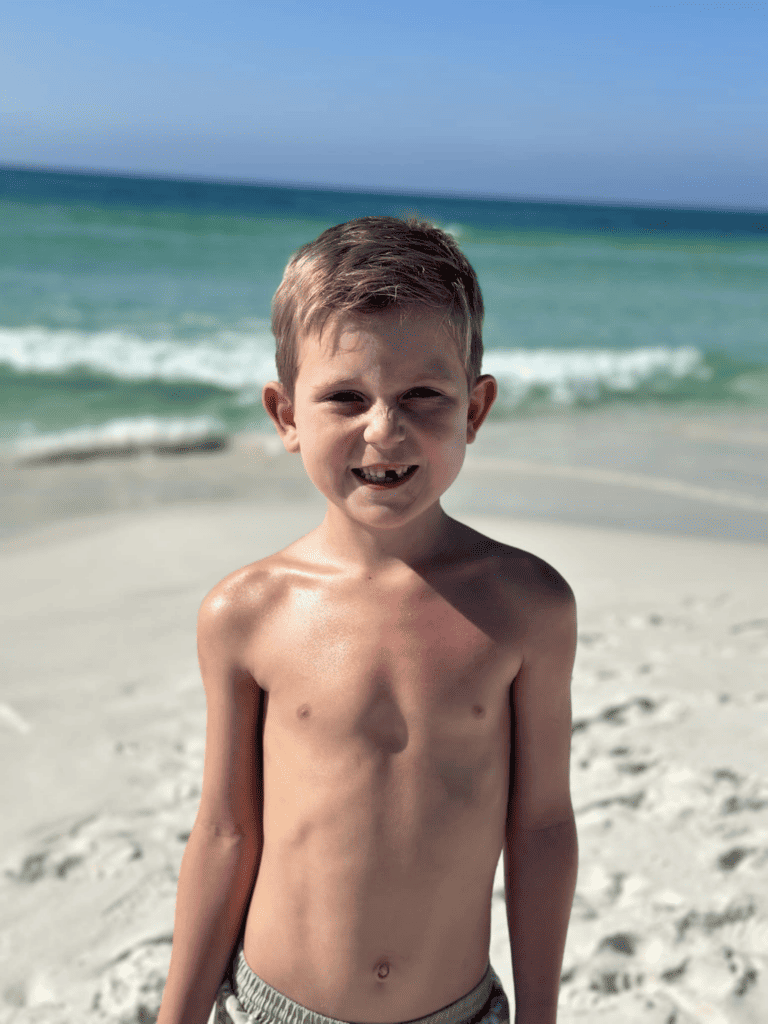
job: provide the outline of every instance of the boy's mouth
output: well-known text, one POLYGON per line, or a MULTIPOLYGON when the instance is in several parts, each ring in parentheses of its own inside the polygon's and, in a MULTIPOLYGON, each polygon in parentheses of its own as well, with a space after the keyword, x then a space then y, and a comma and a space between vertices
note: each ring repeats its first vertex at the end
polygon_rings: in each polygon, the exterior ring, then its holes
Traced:
POLYGON ((352 469, 353 474, 359 479, 372 486, 392 487, 396 486, 413 476, 418 467, 417 465, 377 464, 352 469))

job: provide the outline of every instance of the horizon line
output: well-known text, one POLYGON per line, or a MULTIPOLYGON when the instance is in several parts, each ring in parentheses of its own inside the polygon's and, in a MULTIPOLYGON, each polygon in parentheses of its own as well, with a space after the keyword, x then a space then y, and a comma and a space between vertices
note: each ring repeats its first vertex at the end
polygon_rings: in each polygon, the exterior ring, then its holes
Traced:
POLYGON ((38 164, 15 164, 0 162, 0 171, 19 171, 68 174, 75 176, 98 176, 161 181, 230 185, 245 187, 280 188, 296 190, 397 196, 403 198, 423 198, 469 200, 481 202, 503 202, 533 204, 631 208, 663 210, 676 210, 707 213, 733 213, 761 215, 768 213, 768 206, 761 208, 742 206, 704 206, 686 203, 661 205, 652 202, 634 199, 597 199, 526 196, 503 193, 484 193, 442 189, 431 191, 355 185, 202 175, 184 173, 139 171, 38 164))

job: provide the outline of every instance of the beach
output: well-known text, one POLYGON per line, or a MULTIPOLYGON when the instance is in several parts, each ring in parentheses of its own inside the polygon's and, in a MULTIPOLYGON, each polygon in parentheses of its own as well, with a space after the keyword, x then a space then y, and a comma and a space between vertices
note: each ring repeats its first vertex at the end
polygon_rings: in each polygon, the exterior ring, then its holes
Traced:
MULTIPOLYGON (((616 409, 490 422, 468 452, 464 470, 444 501, 445 510, 496 539, 536 552, 561 571, 577 594, 580 642, 573 680, 572 790, 580 843, 580 871, 563 967, 560 1022, 759 1024, 768 1016, 768 497, 768 429, 762 409, 681 407, 616 409)), ((297 459, 283 454, 270 435, 248 432, 216 450, 65 453, 52 461, 24 465, 6 453, 0 485, 0 737, 0 906, 0 1024, 63 1024, 70 1021, 153 1022, 169 960, 178 867, 199 801, 206 709, 195 654, 195 619, 203 595, 229 571, 279 549, 318 524, 324 508, 297 459)), ((494 886, 491 961, 512 1001, 512 977, 501 871, 494 886)))

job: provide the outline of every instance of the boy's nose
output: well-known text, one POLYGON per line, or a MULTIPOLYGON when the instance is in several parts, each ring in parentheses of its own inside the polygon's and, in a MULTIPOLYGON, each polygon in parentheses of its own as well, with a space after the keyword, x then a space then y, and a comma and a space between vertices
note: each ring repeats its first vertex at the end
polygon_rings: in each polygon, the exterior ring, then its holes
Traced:
POLYGON ((401 442, 405 436, 404 426, 398 409, 379 404, 372 406, 364 432, 364 441, 380 448, 390 448, 401 442))

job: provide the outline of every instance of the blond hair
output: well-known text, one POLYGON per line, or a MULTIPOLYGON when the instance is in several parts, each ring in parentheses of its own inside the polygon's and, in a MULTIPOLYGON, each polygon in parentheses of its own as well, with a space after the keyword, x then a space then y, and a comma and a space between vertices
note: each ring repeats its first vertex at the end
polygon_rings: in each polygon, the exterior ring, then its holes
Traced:
POLYGON ((424 220, 383 217, 363 217, 334 226, 295 252, 287 266, 272 303, 272 330, 276 339, 276 362, 279 380, 292 398, 298 367, 298 343, 302 334, 322 330, 329 319, 346 315, 365 316, 395 309, 404 312, 443 312, 454 337, 471 388, 479 376, 483 352, 482 331, 484 308, 479 282, 473 268, 450 235, 424 220))

